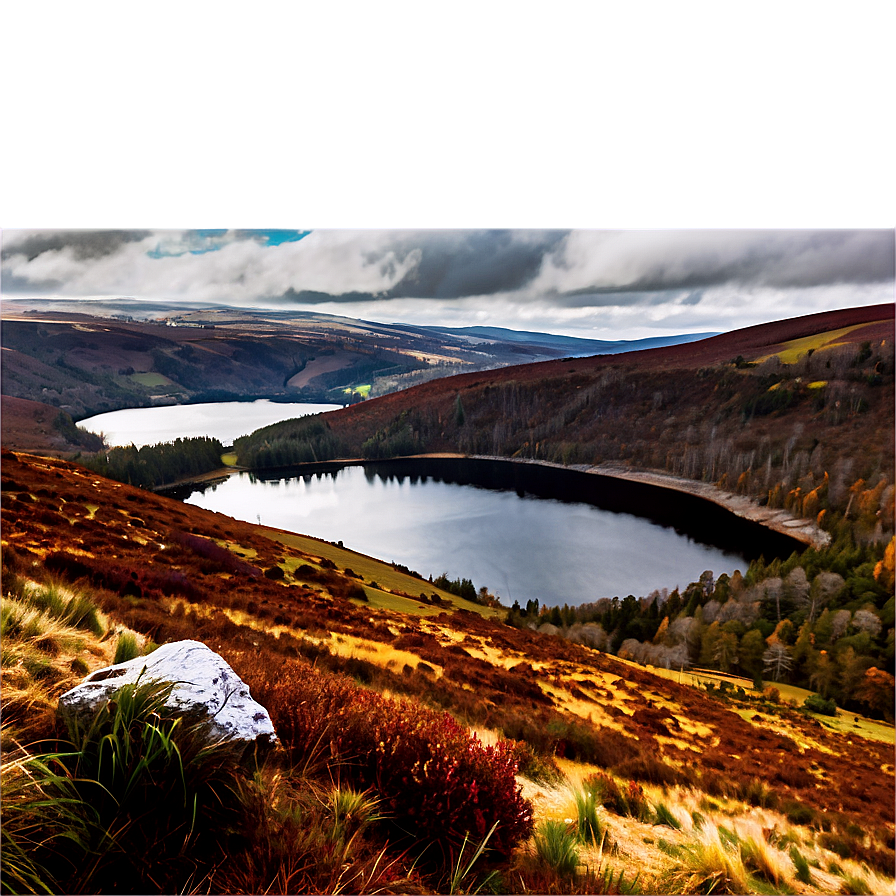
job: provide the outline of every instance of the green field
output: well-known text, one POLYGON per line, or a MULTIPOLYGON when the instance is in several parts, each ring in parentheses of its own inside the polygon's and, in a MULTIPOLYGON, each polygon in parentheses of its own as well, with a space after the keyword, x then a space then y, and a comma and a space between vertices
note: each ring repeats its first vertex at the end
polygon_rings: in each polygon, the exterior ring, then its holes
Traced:
POLYGON ((173 381, 161 374, 153 372, 148 373, 138 373, 132 374, 127 378, 146 387, 158 387, 172 385, 173 381))
MULTIPOLYGON (((341 570, 350 569, 363 577, 363 582, 370 606, 420 615, 437 615, 447 608, 425 604, 389 592, 398 591, 413 595, 436 593, 444 601, 458 609, 464 609, 487 617, 500 616, 504 611, 490 608, 468 601, 435 587, 430 583, 393 569, 389 564, 336 545, 310 537, 261 527, 258 531, 267 537, 308 554, 331 560, 341 570), (380 589, 371 587, 372 581, 379 585, 380 589)), ((291 572, 293 568, 305 560, 297 560, 294 565, 290 560, 285 567, 291 572)))

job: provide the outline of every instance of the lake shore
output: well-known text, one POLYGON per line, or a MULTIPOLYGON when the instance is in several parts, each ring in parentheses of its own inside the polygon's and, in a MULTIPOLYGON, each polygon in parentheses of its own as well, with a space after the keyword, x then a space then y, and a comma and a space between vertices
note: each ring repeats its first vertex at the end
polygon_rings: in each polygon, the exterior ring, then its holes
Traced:
MULTIPOLYGON (((739 517, 759 524, 779 533, 793 538, 809 546, 820 548, 830 543, 830 535, 811 521, 795 517, 784 509, 774 509, 761 506, 749 497, 737 495, 724 491, 713 484, 687 479, 658 471, 633 469, 617 464, 583 465, 563 465, 539 460, 520 458, 508 458, 476 455, 474 459, 511 461, 517 463, 531 464, 586 473, 650 485, 687 494, 704 499, 724 508, 739 517)), ((460 457, 464 455, 422 455, 432 457, 460 457)))
MULTIPOLYGON (((725 509, 740 518, 753 522, 812 547, 820 548, 830 543, 830 535, 811 521, 795 517, 786 510, 763 507, 750 498, 726 492, 713 484, 678 477, 661 471, 632 469, 618 464, 582 465, 564 465, 535 459, 480 455, 471 455, 444 452, 414 455, 396 459, 464 459, 509 462, 573 471, 649 485, 701 498, 725 509)), ((162 493, 196 483, 206 483, 225 479, 234 473, 249 472, 245 467, 233 466, 219 469, 160 487, 156 490, 162 493)), ((330 470, 345 466, 368 463, 364 458, 346 458, 305 465, 316 470, 330 470)))

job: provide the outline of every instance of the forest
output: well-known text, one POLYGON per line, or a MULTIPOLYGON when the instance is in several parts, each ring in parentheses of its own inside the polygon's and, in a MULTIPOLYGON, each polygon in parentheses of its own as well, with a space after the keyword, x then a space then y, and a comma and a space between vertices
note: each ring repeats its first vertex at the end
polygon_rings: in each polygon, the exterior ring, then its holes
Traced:
POLYGON ((173 441, 137 448, 133 445, 112 448, 85 458, 81 458, 81 463, 88 468, 109 478, 144 488, 153 488, 212 471, 221 467, 224 448, 219 440, 207 437, 179 438, 173 441))
POLYGON ((536 600, 523 607, 515 603, 506 619, 509 625, 535 627, 544 634, 556 635, 644 664, 670 669, 711 669, 748 678, 756 690, 762 691, 766 683, 788 683, 819 692, 820 697, 840 707, 893 721, 894 675, 894 538, 885 547, 878 543, 856 544, 846 526, 833 544, 821 549, 809 548, 782 561, 753 561, 745 573, 722 574, 717 578, 708 570, 681 592, 664 589, 638 599, 633 595, 569 607, 539 607, 536 600))

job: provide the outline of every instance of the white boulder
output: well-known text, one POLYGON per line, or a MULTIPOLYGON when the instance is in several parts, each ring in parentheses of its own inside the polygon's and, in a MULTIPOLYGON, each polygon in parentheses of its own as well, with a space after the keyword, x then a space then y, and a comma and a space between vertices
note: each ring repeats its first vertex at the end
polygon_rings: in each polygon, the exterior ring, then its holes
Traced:
POLYGON ((122 685, 154 680, 172 683, 174 687, 165 705, 186 712, 197 707, 207 710, 209 718, 211 739, 218 740, 256 742, 270 745, 278 740, 268 712, 251 698, 248 687, 221 657, 200 641, 186 640, 162 645, 150 654, 95 671, 75 687, 62 695, 59 700, 59 712, 64 717, 77 717, 90 714, 107 702, 122 685))

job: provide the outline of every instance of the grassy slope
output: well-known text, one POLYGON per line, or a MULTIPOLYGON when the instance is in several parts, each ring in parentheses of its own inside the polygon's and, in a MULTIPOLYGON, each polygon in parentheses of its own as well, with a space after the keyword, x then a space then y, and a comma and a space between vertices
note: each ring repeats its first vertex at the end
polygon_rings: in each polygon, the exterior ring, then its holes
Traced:
POLYGON ((391 592, 364 605, 340 596, 346 566, 392 590, 418 593, 420 582, 389 567, 327 543, 244 524, 104 480, 62 462, 4 454, 4 549, 27 567, 63 550, 86 563, 103 582, 95 592, 108 616, 156 640, 196 637, 225 652, 239 671, 260 650, 272 656, 312 655, 320 667, 349 671, 374 687, 447 708, 491 737, 503 729, 517 731, 542 749, 546 733, 567 776, 559 785, 525 783, 539 819, 571 817, 571 792, 597 768, 584 745, 576 762, 561 757, 576 755, 576 724, 593 733, 604 762, 625 778, 662 766, 698 788, 646 786, 648 802, 663 802, 682 818, 683 834, 605 811, 604 817, 620 852, 613 864, 642 867, 649 889, 674 888, 665 877, 684 860, 669 854, 669 842, 687 845, 701 836, 690 813, 697 810, 712 822, 747 832, 755 827, 793 832, 803 850, 821 863, 813 878, 821 891, 834 892, 841 884, 827 867, 844 860, 833 857, 810 826, 793 827, 780 809, 790 799, 814 812, 873 832, 863 849, 883 850, 892 833, 893 771, 891 751, 866 739, 844 738, 788 709, 756 703, 727 703, 577 645, 510 629, 470 612, 416 614, 424 605, 391 592), (303 563, 317 570, 329 559, 338 569, 330 582, 272 581, 178 543, 185 534, 228 546, 230 554, 263 570, 277 565, 292 572, 303 563), (757 780, 779 800, 778 810, 743 803, 750 780, 757 780), (193 589, 178 594, 175 572, 184 575, 193 589), (119 581, 111 574, 120 569, 127 574, 119 581))

